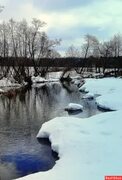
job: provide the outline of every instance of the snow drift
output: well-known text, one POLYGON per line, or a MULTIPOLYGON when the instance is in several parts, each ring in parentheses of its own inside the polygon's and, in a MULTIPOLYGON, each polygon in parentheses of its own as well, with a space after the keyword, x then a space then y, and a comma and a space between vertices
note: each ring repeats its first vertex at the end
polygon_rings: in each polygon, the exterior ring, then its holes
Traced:
POLYGON ((118 111, 104 113, 88 118, 83 119, 71 117, 59 117, 52 120, 48 122, 44 123, 37 136, 39 138, 49 138, 51 145, 52 149, 58 153, 59 159, 54 167, 50 170, 46 172, 41 172, 24 177, 19 179, 32 180, 80 180, 99 180, 104 179, 104 176, 109 175, 122 175, 122 154, 121 156, 122 148, 122 129, 121 131, 122 124, 122 120, 121 116, 122 112, 122 104, 121 100, 122 86, 122 79, 109 78, 107 79, 101 79, 97 80, 93 79, 86 80, 86 83, 83 88, 84 88, 91 93, 97 95, 99 94, 100 96, 96 98, 97 103, 106 107, 118 110, 118 111))

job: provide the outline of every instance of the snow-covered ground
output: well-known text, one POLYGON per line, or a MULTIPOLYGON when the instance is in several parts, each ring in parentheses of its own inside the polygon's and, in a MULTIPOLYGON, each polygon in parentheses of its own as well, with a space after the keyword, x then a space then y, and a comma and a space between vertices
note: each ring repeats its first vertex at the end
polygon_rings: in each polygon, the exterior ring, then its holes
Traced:
POLYGON ((80 91, 84 91, 89 92, 98 97, 96 97, 96 101, 99 106, 99 107, 112 110, 117 110, 122 109, 122 79, 116 78, 104 78, 102 79, 86 79, 86 83, 80 88, 80 91))
POLYGON ((91 179, 98 180, 104 179, 104 175, 120 175, 122 172, 121 161, 122 163, 122 158, 121 154, 122 150, 122 133, 121 128, 122 124, 121 117, 122 111, 118 111, 116 112, 112 112, 100 114, 90 118, 84 119, 65 117, 56 118, 44 124, 38 134, 38 137, 45 137, 49 138, 52 144, 52 149, 58 152, 60 158, 57 162, 53 169, 46 172, 42 172, 27 176, 21 179, 42 180, 81 180, 79 179, 87 180, 91 179))
POLYGON ((32 80, 33 83, 41 83, 52 82, 56 82, 60 80, 57 78, 46 78, 48 79, 38 76, 34 77, 36 76, 32 76, 31 80, 32 80))
POLYGON ((52 149, 58 153, 59 159, 54 167, 50 170, 46 172, 41 172, 34 174, 22 178, 20 179, 35 180, 95 180, 99 180, 104 179, 104 176, 109 175, 122 175, 122 129, 121 131, 122 123, 122 117, 121 119, 122 111, 122 104, 121 99, 122 95, 122 79, 108 78, 106 79, 90 79, 86 80, 86 83, 83 88, 84 88, 91 93, 97 95, 102 95, 97 98, 97 102, 100 103, 100 98, 104 106, 107 105, 108 109, 109 108, 117 109, 117 111, 104 113, 87 118, 83 119, 71 117, 59 117, 52 120, 48 122, 44 123, 37 136, 38 137, 43 137, 47 138, 51 141, 51 145, 52 149))
POLYGON ((0 80, 0 87, 20 87, 20 84, 16 83, 15 82, 13 79, 3 78, 0 80))
POLYGON ((3 77, 5 78, 0 79, 0 94, 4 94, 2 93, 9 91, 11 89, 15 88, 19 88, 27 83, 23 82, 23 84, 16 83, 14 79, 12 78, 7 78, 3 77))

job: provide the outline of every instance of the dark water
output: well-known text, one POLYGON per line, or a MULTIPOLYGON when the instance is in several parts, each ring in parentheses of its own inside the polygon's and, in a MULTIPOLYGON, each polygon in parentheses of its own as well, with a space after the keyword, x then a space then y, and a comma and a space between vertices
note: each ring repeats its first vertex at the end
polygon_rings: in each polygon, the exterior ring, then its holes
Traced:
POLYGON ((52 155, 51 149, 49 145, 38 142, 36 136, 42 124, 47 121, 57 116, 69 116, 69 114, 63 109, 71 102, 83 104, 84 108, 83 112, 73 116, 80 117, 88 117, 100 112, 96 108, 94 101, 86 101, 81 99, 82 95, 74 85, 68 86, 67 85, 63 87, 60 83, 50 83, 52 84, 41 85, 37 87, 32 88, 32 90, 22 93, 15 97, 10 99, 6 97, 0 96, 0 180, 8 180, 19 177, 23 176, 40 171, 50 170, 55 164, 55 159, 52 155))

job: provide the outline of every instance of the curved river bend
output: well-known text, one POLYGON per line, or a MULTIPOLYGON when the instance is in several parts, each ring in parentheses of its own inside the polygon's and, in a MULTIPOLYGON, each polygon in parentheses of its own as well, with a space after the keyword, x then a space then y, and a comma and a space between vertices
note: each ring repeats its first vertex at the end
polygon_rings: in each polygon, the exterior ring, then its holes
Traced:
POLYGON ((44 171, 48 170, 53 167, 55 163, 55 159, 52 155, 51 147, 47 144, 39 143, 36 138, 36 136, 42 124, 47 121, 55 117, 60 116, 69 116, 69 114, 63 109, 71 102, 82 104, 84 108, 83 112, 75 115, 71 114, 74 116, 85 118, 93 115, 99 113, 97 109, 94 101, 90 101, 82 100, 82 94, 78 90, 75 85, 71 85, 67 88, 65 88, 59 83, 52 83, 48 84, 42 84, 26 92, 23 92, 15 97, 10 99, 6 97, 0 96, 0 180, 8 180, 24 176, 28 174, 34 173, 40 171, 44 171))

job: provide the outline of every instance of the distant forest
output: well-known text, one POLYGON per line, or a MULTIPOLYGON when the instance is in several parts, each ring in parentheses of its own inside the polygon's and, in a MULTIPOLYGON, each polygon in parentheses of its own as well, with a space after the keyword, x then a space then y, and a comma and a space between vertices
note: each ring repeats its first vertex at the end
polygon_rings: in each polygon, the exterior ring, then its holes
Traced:
POLYGON ((12 75, 17 79, 21 80, 22 75, 24 78, 30 76, 30 71, 29 66, 33 67, 35 75, 45 76, 48 71, 50 67, 62 67, 73 68, 79 73, 85 72, 84 70, 88 71, 92 71, 95 69, 96 72, 101 72, 101 67, 104 74, 107 69, 114 69, 115 72, 121 72, 122 64, 122 38, 121 34, 117 34, 112 37, 109 41, 101 42, 95 36, 87 34, 84 36, 84 40, 81 43, 81 48, 77 49, 73 44, 67 49, 65 53, 65 57, 62 58, 59 52, 56 51, 56 47, 60 45, 62 39, 50 39, 47 34, 43 31, 43 27, 47 24, 46 23, 35 18, 29 23, 25 20, 20 21, 18 22, 11 19, 7 22, 0 23, 0 69, 0 76, 1 78, 5 76, 12 75))

